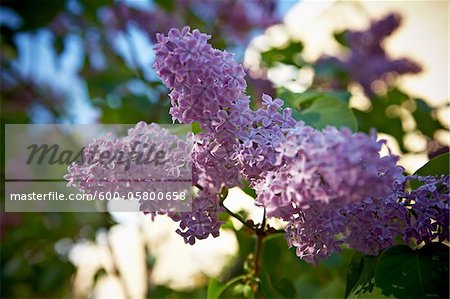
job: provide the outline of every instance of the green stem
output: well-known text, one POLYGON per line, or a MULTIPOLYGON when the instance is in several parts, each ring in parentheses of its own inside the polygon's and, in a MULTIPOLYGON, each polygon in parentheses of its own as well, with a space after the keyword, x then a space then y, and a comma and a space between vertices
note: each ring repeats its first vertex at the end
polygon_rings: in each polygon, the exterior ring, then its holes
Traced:
POLYGON ((220 204, 225 210, 228 214, 239 221, 246 227, 252 231, 255 231, 255 227, 253 226, 249 223, 245 221, 242 217, 237 214, 236 214, 230 210, 224 205, 223 200, 222 201, 221 199, 220 204))
POLYGON ((251 225, 252 222, 248 222, 243 218, 240 215, 236 214, 230 210, 224 205, 224 201, 227 195, 227 190, 225 189, 219 193, 220 203, 221 207, 231 216, 235 218, 254 233, 257 239, 256 244, 255 250, 253 267, 249 275, 250 280, 254 282, 251 285, 252 291, 256 294, 258 290, 258 286, 257 279, 260 273, 264 238, 270 235, 285 233, 285 230, 276 230, 270 227, 270 226, 266 228, 267 224, 266 209, 264 208, 263 218, 260 225, 251 225))
POLYGON ((219 194, 219 196, 220 202, 219 200, 220 205, 229 215, 233 217, 239 221, 246 227, 251 230, 251 231, 256 232, 257 228, 246 221, 239 215, 235 213, 230 210, 224 205, 224 201, 227 196, 228 192, 228 190, 227 189, 223 189, 219 194))
POLYGON ((253 271, 253 277, 258 277, 259 273, 259 272, 261 268, 260 264, 263 246, 263 240, 265 236, 262 232, 258 232, 257 235, 257 240, 255 252, 255 257, 253 271))

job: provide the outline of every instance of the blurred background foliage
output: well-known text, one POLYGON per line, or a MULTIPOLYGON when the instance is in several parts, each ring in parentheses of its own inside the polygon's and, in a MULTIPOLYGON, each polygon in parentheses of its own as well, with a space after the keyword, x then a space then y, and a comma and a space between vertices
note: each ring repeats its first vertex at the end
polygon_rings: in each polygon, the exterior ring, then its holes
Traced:
MULTIPOLYGON (((401 27, 402 13, 381 15, 371 23, 370 15, 356 3, 348 3, 363 21, 359 29, 336 28, 331 37, 338 46, 334 55, 324 53, 313 58, 304 51, 309 42, 287 32, 285 14, 296 5, 296 1, 198 0, 134 0, 126 1, 84 0, 46 1, 4 0, 0 7, 1 123, 114 123, 131 124, 139 121, 170 123, 168 91, 157 77, 151 65, 154 58, 151 48, 157 32, 165 33, 172 27, 189 26, 210 34, 213 46, 234 53, 247 69, 248 91, 256 108, 262 93, 283 97, 287 106, 294 108, 297 117, 308 122, 317 112, 313 98, 325 95, 333 100, 324 101, 327 107, 333 106, 327 119, 333 119, 332 124, 351 124, 352 129, 367 132, 374 128, 390 137, 399 149, 395 153, 403 155, 420 153, 429 157, 448 151, 448 124, 444 118, 448 110, 448 98, 436 104, 404 88, 398 78, 404 74, 418 74, 428 67, 407 58, 391 58, 384 47, 386 39, 395 38, 396 29, 401 27), (419 149, 409 143, 411 137, 423 146, 419 149)), ((107 239, 111 228, 127 222, 107 213, 1 213, 1 298, 39 298, 105 296, 95 287, 106 277, 115 277, 114 283, 127 297, 181 298, 206 296, 208 276, 219 276, 222 281, 241 274, 254 247, 255 240, 241 228, 231 235, 236 248, 229 263, 222 266, 212 265, 220 268, 215 274, 203 273, 191 283, 179 286, 167 280, 158 282, 155 278, 158 260, 157 248, 164 248, 165 239, 146 240, 142 217, 131 230, 143 231, 141 266, 145 291, 137 292, 124 277, 123 266, 114 258, 121 249, 107 239), (90 274, 81 275, 86 264, 77 262, 73 250, 82 246, 105 250, 109 265, 92 266, 90 274), (80 285, 83 278, 91 281, 80 285)), ((347 249, 314 267, 299 260, 281 236, 266 241, 262 268, 271 270, 262 273, 265 297, 343 298, 345 292, 346 272, 353 252, 347 249)), ((225 290, 224 297, 240 297, 249 295, 246 286, 237 282, 225 290)), ((213 253, 200 247, 197 257, 213 253)), ((171 273, 175 278, 180 272, 174 268, 171 273)), ((119 296, 115 288, 110 287, 111 294, 119 296)), ((165 226, 154 224, 163 231, 168 232, 165 226)), ((217 241, 218 246, 233 246, 217 241)), ((177 250, 186 250, 176 242, 177 250)), ((322 122, 318 126, 323 127, 331 122, 322 122)), ((2 143, 5 128, 2 124, 2 143)), ((2 167, 2 183, 5 178, 2 167)))

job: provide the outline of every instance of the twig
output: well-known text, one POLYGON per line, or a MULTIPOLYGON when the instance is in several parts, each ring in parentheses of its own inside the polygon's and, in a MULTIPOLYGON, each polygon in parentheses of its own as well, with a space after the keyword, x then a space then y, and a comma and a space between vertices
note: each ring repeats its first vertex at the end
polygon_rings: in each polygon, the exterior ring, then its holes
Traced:
POLYGON ((225 209, 225 210, 229 215, 233 217, 239 221, 246 227, 251 230, 251 231, 256 232, 257 228, 256 228, 240 216, 237 214, 236 214, 227 208, 224 204, 225 197, 221 194, 219 195, 220 199, 220 206, 225 209))
POLYGON ((260 273, 264 238, 270 235, 285 233, 285 230, 276 230, 271 227, 267 225, 266 209, 264 207, 263 217, 260 225, 255 225, 247 221, 227 208, 224 204, 225 199, 227 194, 227 190, 223 189, 219 194, 220 204, 225 210, 229 215, 235 218, 248 228, 254 233, 255 233, 257 238, 255 250, 253 267, 249 275, 250 284, 252 291, 256 294, 258 290, 258 277, 260 273))
POLYGON ((255 252, 255 258, 253 268, 253 275, 254 277, 258 277, 260 269, 261 268, 260 265, 261 258, 263 245, 263 240, 266 234, 258 232, 257 235, 257 240, 255 252))

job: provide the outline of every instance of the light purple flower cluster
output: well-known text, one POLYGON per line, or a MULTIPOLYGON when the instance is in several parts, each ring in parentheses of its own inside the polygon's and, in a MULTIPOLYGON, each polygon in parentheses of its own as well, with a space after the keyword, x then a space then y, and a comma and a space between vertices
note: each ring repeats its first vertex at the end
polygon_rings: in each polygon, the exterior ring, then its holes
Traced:
POLYGON ((276 148, 279 154, 276 172, 268 172, 266 179, 257 189, 259 193, 257 202, 266 207, 268 216, 280 217, 289 221, 298 208, 307 208, 312 202, 321 202, 325 204, 340 202, 341 206, 351 203, 360 202, 369 196, 378 197, 387 196, 392 190, 395 179, 403 170, 396 165, 397 158, 391 155, 382 157, 378 154, 384 142, 376 140, 376 134, 368 135, 361 133, 352 134, 347 128, 339 130, 329 127, 321 131, 316 130, 299 122, 296 127, 287 133, 285 142, 276 148))
MULTIPOLYGON (((122 197, 129 198, 128 194, 135 194, 142 191, 164 191, 169 181, 172 191, 185 191, 185 183, 178 184, 177 182, 192 178, 192 163, 191 158, 192 146, 191 141, 182 139, 156 124, 147 124, 140 121, 136 126, 128 130, 128 135, 121 138, 109 133, 102 137, 95 140, 84 148, 82 159, 71 164, 68 168, 68 173, 64 177, 68 182, 68 186, 73 186, 86 193, 112 192, 110 194, 117 194, 122 197)), ((157 206, 149 207, 150 201, 142 202, 141 211, 157 212, 157 206)))
POLYGON ((367 197, 360 202, 343 205, 338 202, 331 202, 326 204, 321 202, 313 202, 306 207, 297 209, 297 213, 291 218, 286 229, 286 238, 290 247, 295 247, 298 256, 310 263, 316 263, 321 259, 341 250, 340 246, 343 244, 367 254, 376 255, 382 250, 395 245, 396 237, 404 235, 407 213, 407 209, 397 201, 393 195, 386 198, 379 198, 367 197))
MULTIPOLYGON (((294 120, 290 109, 283 109, 283 101, 262 95, 262 108, 255 110, 250 109, 249 100, 244 94, 246 86, 243 68, 233 60, 230 54, 212 48, 207 42, 209 36, 187 27, 181 30, 172 29, 167 36, 158 35, 158 43, 155 47, 156 59, 154 66, 158 74, 171 90, 172 107, 170 111, 174 121, 185 123, 199 122, 204 132, 195 136, 192 150, 193 184, 199 188, 198 195, 192 200, 192 212, 166 213, 181 225, 177 231, 187 243, 194 244, 196 240, 219 235, 220 194, 222 189, 239 185, 241 178, 245 178, 257 192, 256 204, 264 206, 269 217, 277 217, 287 221, 286 236, 289 245, 295 247, 299 257, 313 263, 337 251, 343 243, 368 254, 376 254, 381 250, 393 245, 398 236, 422 242, 429 242, 435 239, 448 241, 448 177, 419 179, 425 183, 416 190, 408 191, 403 170, 397 163, 398 158, 390 154, 381 158, 380 151, 385 142, 377 140, 376 134, 353 133, 348 129, 327 128, 318 130, 294 120)), ((87 191, 92 191, 91 179, 114 178, 124 173, 121 165, 111 165, 107 172, 101 167, 74 166, 69 171, 68 179, 87 191)), ((146 138, 146 124, 139 124, 124 140, 101 139, 93 142, 107 148, 121 148, 129 151, 131 141, 146 138)), ((181 161, 176 154, 169 168, 160 171, 172 171, 173 175, 179 175, 180 171, 174 171, 181 161)), ((127 190, 127 185, 102 185, 101 188, 127 190)), ((189 148, 177 142, 180 153, 186 154, 189 148)), ((147 169, 133 169, 140 177, 145 176, 147 169)), ((382 30, 374 25, 374 34, 384 36, 382 30)), ((175 142, 166 136, 168 142, 175 142)))
POLYGON ((240 145, 236 152, 236 157, 242 176, 249 181, 252 185, 256 185, 263 178, 262 174, 266 171, 272 170, 276 166, 277 156, 276 147, 285 141, 285 135, 296 123, 292 116, 292 111, 288 108, 282 108, 284 102, 280 99, 272 99, 270 96, 263 94, 262 99, 262 107, 255 111, 251 111, 247 108, 242 110, 250 116, 251 120, 246 127, 242 127, 240 131, 238 131, 237 135, 240 145))
POLYGON ((338 212, 338 208, 333 203, 325 204, 318 202, 313 202, 306 208, 298 208, 296 214, 292 215, 285 229, 287 242, 289 247, 295 247, 297 256, 307 262, 316 264, 320 258, 324 258, 335 252, 339 252, 343 241, 339 240, 335 237, 342 229, 345 218, 338 212))
POLYGON ((171 29, 167 37, 160 34, 157 38, 159 42, 155 47, 156 59, 154 66, 158 74, 166 85, 171 89, 170 97, 173 105, 170 110, 173 120, 188 124, 195 122, 199 122, 205 133, 198 136, 194 151, 196 170, 195 176, 198 176, 198 183, 204 188, 213 186, 216 191, 223 185, 228 187, 236 185, 238 171, 234 164, 231 156, 234 148, 238 146, 235 134, 240 127, 248 125, 249 118, 243 110, 249 110, 248 101, 244 94, 246 86, 243 68, 232 59, 232 55, 212 48, 207 42, 210 37, 195 30, 191 33, 187 26, 183 30, 171 29), (206 182, 213 181, 212 185, 206 182))
POLYGON ((376 134, 351 133, 347 128, 339 130, 329 127, 320 132, 299 122, 296 127, 287 133, 285 142, 276 147, 278 154, 277 170, 266 172, 266 178, 256 189, 258 194, 257 203, 265 207, 269 216, 281 218, 289 222, 286 235, 289 245, 296 247, 297 256, 315 264, 319 258, 328 256, 339 249, 339 245, 345 243, 352 247, 369 254, 375 254, 381 249, 391 246, 401 227, 401 222, 397 220, 405 217, 405 209, 396 202, 387 201, 394 192, 396 180, 402 173, 402 168, 396 165, 397 157, 390 155, 381 158, 379 154, 384 141, 377 141, 376 134))
MULTIPOLYGON (((284 131, 295 125, 290 109, 282 109, 283 101, 263 95, 263 108, 256 111, 250 110, 248 97, 244 94, 246 86, 244 68, 235 62, 230 54, 212 48, 207 42, 210 37, 195 30, 191 33, 187 26, 182 30, 172 29, 167 36, 158 35, 159 43, 155 46, 156 58, 154 66, 158 74, 171 92, 172 106, 170 112, 174 120, 186 123, 199 122, 204 132, 196 136, 193 152, 194 170, 194 184, 200 187, 205 192, 216 198, 222 187, 232 187, 240 184, 240 173, 249 180, 257 180, 262 172, 274 167, 276 153, 273 146, 284 141, 284 131)), ((209 209, 206 214, 213 215, 209 209)), ((190 218, 189 214, 183 216, 190 218)))
POLYGON ((338 212, 345 217, 342 233, 344 242, 350 247, 370 255, 377 255, 382 250, 395 245, 396 237, 401 236, 404 232, 407 213, 407 209, 399 203, 393 193, 385 198, 378 198, 368 197, 361 202, 347 206, 338 212))
MULTIPOLYGON (((244 95, 245 85, 243 69, 227 53, 212 49, 206 42, 209 37, 196 31, 190 33, 188 27, 181 30, 171 30, 168 36, 158 36, 159 43, 156 47, 157 58, 154 66, 166 85, 171 89, 173 119, 184 123, 199 122, 205 132, 199 135, 194 151, 195 181, 209 197, 199 215, 185 214, 181 233, 189 243, 209 234, 216 235, 214 231, 218 208, 218 195, 220 188, 238 185, 240 177, 245 178, 258 191, 257 204, 265 207, 268 217, 278 217, 290 222, 286 228, 288 243, 295 247, 298 255, 309 262, 317 262, 318 258, 327 256, 338 250, 343 243, 369 254, 376 254, 380 250, 393 245, 396 237, 404 234, 407 224, 408 208, 398 200, 403 169, 396 164, 398 158, 390 154, 384 157, 379 154, 384 142, 377 140, 376 134, 353 133, 347 129, 326 128, 322 132, 293 120, 290 109, 283 109, 283 101, 263 95, 261 108, 255 111, 249 108, 249 99, 244 95), (206 226, 200 225, 198 220, 205 216, 206 226)), ((374 23, 374 36, 385 36, 380 27, 374 23)))
POLYGON ((192 156, 193 162, 193 181, 194 185, 200 186, 205 189, 212 190, 219 192, 222 187, 231 187, 239 184, 239 174, 234 161, 229 158, 233 153, 229 151, 230 147, 223 146, 216 140, 212 134, 208 133, 199 133, 195 138, 192 156))
MULTIPOLYGON (((352 80, 356 81, 361 85, 368 96, 374 95, 374 83, 379 81, 388 86, 396 75, 408 74, 412 74, 420 72, 421 68, 418 64, 411 60, 406 58, 393 59, 388 56, 382 46, 383 40, 393 33, 400 25, 401 21, 401 17, 396 14, 390 14, 379 20, 373 21, 368 29, 363 31, 347 31, 346 38, 350 49, 350 53, 347 58, 329 57, 323 57, 316 62, 318 66, 327 64, 331 64, 348 72, 352 80)), ((335 85, 345 85, 345 82, 334 82, 335 85)))
POLYGON ((218 194, 215 192, 209 192, 208 189, 200 190, 198 195, 192 200, 192 211, 188 212, 168 213, 169 217, 176 222, 180 221, 179 228, 175 231, 184 238, 185 243, 193 245, 198 238, 200 240, 205 239, 211 235, 215 237, 219 236, 219 230, 222 223, 219 219, 219 213, 220 211, 218 194))
MULTIPOLYGON (((170 111, 173 119, 184 123, 199 122, 204 130, 210 134, 210 141, 215 141, 207 147, 214 147, 214 152, 222 151, 221 155, 223 163, 228 165, 226 169, 232 169, 230 162, 234 160, 241 166, 244 177, 248 179, 256 179, 262 171, 274 166, 275 156, 274 146, 284 140, 284 131, 296 125, 290 109, 282 109, 283 101, 263 95, 262 108, 256 111, 251 110, 249 106, 249 100, 244 94, 246 86, 243 67, 235 62, 230 54, 212 48, 207 42, 209 36, 202 34, 196 30, 189 32, 189 28, 185 27, 180 31, 173 28, 167 36, 158 35, 159 43, 155 46, 156 58, 154 66, 162 80, 171 90, 172 107, 170 111)), ((217 159, 213 163, 217 166, 217 159)))
POLYGON ((326 204, 314 202, 306 208, 300 208, 290 221, 286 229, 288 245, 296 247, 297 256, 309 262, 317 263, 319 258, 327 257, 332 253, 340 250, 339 245, 346 244, 350 247, 370 255, 376 255, 382 250, 392 246, 402 239, 407 243, 421 245, 433 242, 443 242, 449 240, 449 219, 450 215, 449 198, 449 176, 433 177, 407 176, 399 175, 393 185, 393 191, 386 197, 367 197, 361 201, 340 206, 336 201, 326 204), (410 190, 406 183, 417 180, 423 184, 416 189, 410 190))
POLYGON ((156 60, 154 66, 165 85, 172 90, 170 94, 172 105, 170 112, 174 120, 188 124, 194 122, 201 123, 203 129, 209 132, 226 131, 233 132, 240 123, 240 114, 227 112, 237 101, 245 97, 244 93, 246 86, 244 69, 232 59, 234 55, 214 49, 206 41, 211 37, 196 30, 191 33, 188 27, 184 27, 181 31, 177 29, 170 29, 168 36, 157 34, 158 43, 154 48, 156 55, 156 60))
POLYGON ((435 177, 431 176, 427 177, 413 176, 407 178, 408 181, 418 180, 421 185, 416 189, 409 191, 405 187, 399 192, 399 196, 402 200, 402 203, 407 207, 409 212, 404 237, 405 241, 415 241, 416 244, 429 243, 436 240, 440 242, 449 241, 449 220, 450 216, 449 197, 449 175, 444 175, 440 177, 435 177))
POLYGON ((350 31, 347 35, 351 52, 349 59, 343 63, 343 67, 348 70, 353 78, 360 83, 368 95, 373 95, 373 83, 379 79, 388 84, 388 74, 400 75, 411 73, 417 73, 421 71, 421 67, 413 61, 406 58, 392 59, 388 56, 382 46, 383 40, 394 32, 400 26, 401 17, 396 14, 390 14, 382 19, 372 22, 371 26, 365 31, 350 31))
POLYGON ((279 22, 280 20, 276 15, 276 11, 277 1, 273 0, 254 0, 250 1, 244 0, 224 0, 220 1, 198 0, 190 0, 191 7, 198 11, 201 16, 213 23, 220 24, 224 35, 235 40, 244 40, 251 31, 255 28, 266 28, 279 22))

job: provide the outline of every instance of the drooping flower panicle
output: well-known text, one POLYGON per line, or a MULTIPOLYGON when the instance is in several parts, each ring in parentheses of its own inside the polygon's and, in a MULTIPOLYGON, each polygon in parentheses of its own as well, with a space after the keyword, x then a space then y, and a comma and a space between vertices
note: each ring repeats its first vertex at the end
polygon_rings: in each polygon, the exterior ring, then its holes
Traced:
MULTIPOLYGON (((388 37, 400 26, 401 20, 400 14, 393 14, 389 14, 378 20, 373 21, 367 29, 362 31, 348 31, 345 35, 349 50, 349 55, 345 57, 324 56, 316 62, 316 66, 320 68, 327 65, 331 65, 340 70, 343 70, 350 75, 351 80, 358 82, 369 97, 375 95, 377 87, 376 82, 386 86, 391 84, 392 79, 399 75, 419 73, 422 69, 419 64, 407 58, 391 58, 386 52, 383 46, 383 41, 388 37)), ((340 87, 346 84, 342 79, 333 78, 333 85, 340 87)))
MULTIPOLYGON (((448 240, 448 176, 440 178, 403 177, 403 168, 397 165, 398 158, 391 154, 381 157, 380 152, 384 142, 377 139, 376 133, 354 133, 345 128, 339 129, 328 127, 320 131, 293 119, 291 110, 283 107, 284 101, 262 95, 262 106, 257 110, 252 110, 245 92, 246 86, 244 69, 229 53, 212 48, 208 42, 209 36, 186 27, 181 30, 171 29, 166 37, 159 33, 155 47, 156 59, 154 66, 158 74, 169 89, 172 106, 170 110, 173 120, 188 124, 198 122, 204 131, 193 138, 192 159, 193 183, 200 190, 192 202, 192 211, 166 213, 181 225, 177 231, 187 243, 194 244, 196 240, 218 235, 220 226, 219 214, 222 210, 219 195, 222 189, 240 185, 241 179, 246 179, 257 192, 256 204, 265 208, 268 217, 277 217, 287 221, 286 236, 289 246, 295 247, 299 257, 313 263, 339 250, 342 243, 371 255, 395 244, 397 237, 403 237, 405 242, 427 243, 436 240, 448 240), (415 190, 408 190, 406 182, 413 179, 423 180, 423 185, 415 190)), ((78 187, 89 191, 92 187, 88 184, 91 178, 118 176, 122 168, 112 167, 109 173, 95 167, 72 166, 68 178, 72 181, 83 181, 78 187)), ((371 29, 373 37, 382 38, 390 34, 386 28, 395 28, 396 18, 390 18, 383 21, 390 24, 373 23, 371 29)), ((127 147, 126 141, 101 139, 94 142, 106 147, 127 147)), ((146 125, 138 124, 137 131, 131 131, 127 140, 142 138, 142 134, 136 134, 146 125)), ((380 49, 369 48, 361 52, 372 51, 379 54, 380 49)), ((126 186, 103 186, 102 188, 125 188, 126 186)), ((137 173, 145 176, 145 168, 137 173)))

